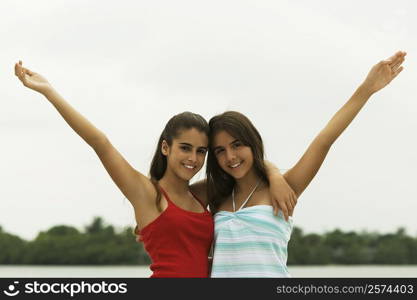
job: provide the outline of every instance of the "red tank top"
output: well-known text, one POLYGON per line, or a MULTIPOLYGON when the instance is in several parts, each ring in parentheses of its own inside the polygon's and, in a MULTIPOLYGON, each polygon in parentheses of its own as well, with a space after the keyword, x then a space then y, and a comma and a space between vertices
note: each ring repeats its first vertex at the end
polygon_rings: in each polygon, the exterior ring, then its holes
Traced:
MULTIPOLYGON (((191 212, 183 209, 175 205, 169 198, 166 192, 161 187, 161 190, 168 203, 167 207, 157 218, 140 230, 141 239, 152 261, 150 268, 153 272, 152 277, 209 277, 208 256, 213 241, 214 229, 214 222, 210 212, 205 207, 202 213, 191 212)), ((197 200, 201 203, 199 199, 193 195, 197 200)))

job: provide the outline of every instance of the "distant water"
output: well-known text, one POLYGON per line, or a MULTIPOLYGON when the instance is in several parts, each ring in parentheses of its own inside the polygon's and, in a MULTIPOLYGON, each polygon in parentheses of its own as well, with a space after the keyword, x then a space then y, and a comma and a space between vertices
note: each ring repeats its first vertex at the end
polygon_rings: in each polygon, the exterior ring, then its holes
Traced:
MULTIPOLYGON (((130 277, 137 278, 150 276, 151 272, 147 266, 18 266, 0 265, 0 277, 27 277, 31 278, 54 277, 123 277, 130 277)), ((354 266, 289 266, 290 274, 294 277, 387 277, 413 277, 417 278, 417 265, 407 266, 368 266, 364 265, 354 266)))

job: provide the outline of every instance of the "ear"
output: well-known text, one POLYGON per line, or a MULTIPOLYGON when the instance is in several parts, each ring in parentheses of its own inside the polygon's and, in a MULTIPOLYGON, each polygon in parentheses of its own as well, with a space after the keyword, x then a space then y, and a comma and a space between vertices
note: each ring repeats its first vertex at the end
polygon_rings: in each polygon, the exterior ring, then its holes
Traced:
POLYGON ((161 146, 161 151, 164 156, 167 156, 169 152, 169 146, 167 142, 165 141, 167 140, 163 140, 161 146))

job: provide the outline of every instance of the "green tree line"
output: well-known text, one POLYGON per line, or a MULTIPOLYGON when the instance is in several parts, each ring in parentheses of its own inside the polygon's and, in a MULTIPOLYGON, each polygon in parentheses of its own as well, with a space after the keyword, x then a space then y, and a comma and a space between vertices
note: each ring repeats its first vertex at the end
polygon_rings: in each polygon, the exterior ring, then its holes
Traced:
MULTIPOLYGON (((3 231, 0 226, 0 264, 53 265, 150 265, 150 260, 141 243, 137 243, 131 227, 116 231, 113 226, 104 224, 103 220, 97 217, 82 231, 70 226, 61 225, 55 226, 44 232, 40 232, 34 240, 28 241, 3 231)), ((319 235, 314 233, 306 234, 299 228, 295 227, 292 234, 288 249, 288 265, 363 264, 417 264, 417 237, 408 236, 403 228, 398 229, 395 233, 384 234, 363 232, 359 233, 336 230, 319 235)))
POLYGON ((344 232, 340 230, 335 230, 321 235, 317 234, 304 234, 300 228, 294 227, 288 249, 288 264, 293 265, 315 265, 338 264, 348 265, 361 264, 393 264, 397 265, 406 264, 417 264, 417 237, 408 236, 403 228, 398 229, 396 233, 383 234, 364 232, 359 233, 353 232, 344 232))
POLYGON ((34 240, 30 241, 24 240, 17 236, 5 232, 0 228, 0 264, 52 265, 148 265, 150 260, 141 243, 136 242, 133 232, 133 228, 126 228, 117 233, 112 225, 105 225, 102 219, 97 217, 81 232, 77 229, 73 227, 63 225, 55 226, 44 232, 40 232, 34 240))

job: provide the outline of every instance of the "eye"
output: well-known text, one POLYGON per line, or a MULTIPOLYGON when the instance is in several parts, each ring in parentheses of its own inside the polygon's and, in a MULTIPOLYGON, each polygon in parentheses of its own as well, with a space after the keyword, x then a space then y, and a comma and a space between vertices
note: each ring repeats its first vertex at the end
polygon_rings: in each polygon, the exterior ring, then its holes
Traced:
POLYGON ((181 147, 180 145, 180 149, 184 151, 186 151, 186 152, 191 150, 189 146, 182 145, 181 147))
POLYGON ((214 153, 216 156, 220 154, 220 153, 224 151, 224 149, 218 148, 220 149, 216 149, 214 152, 214 153))
POLYGON ((206 154, 207 150, 205 149, 200 149, 199 148, 198 153, 202 154, 206 154))
POLYGON ((235 141, 237 142, 233 143, 232 147, 233 145, 233 148, 237 148, 243 145, 242 144, 240 141, 235 141))

